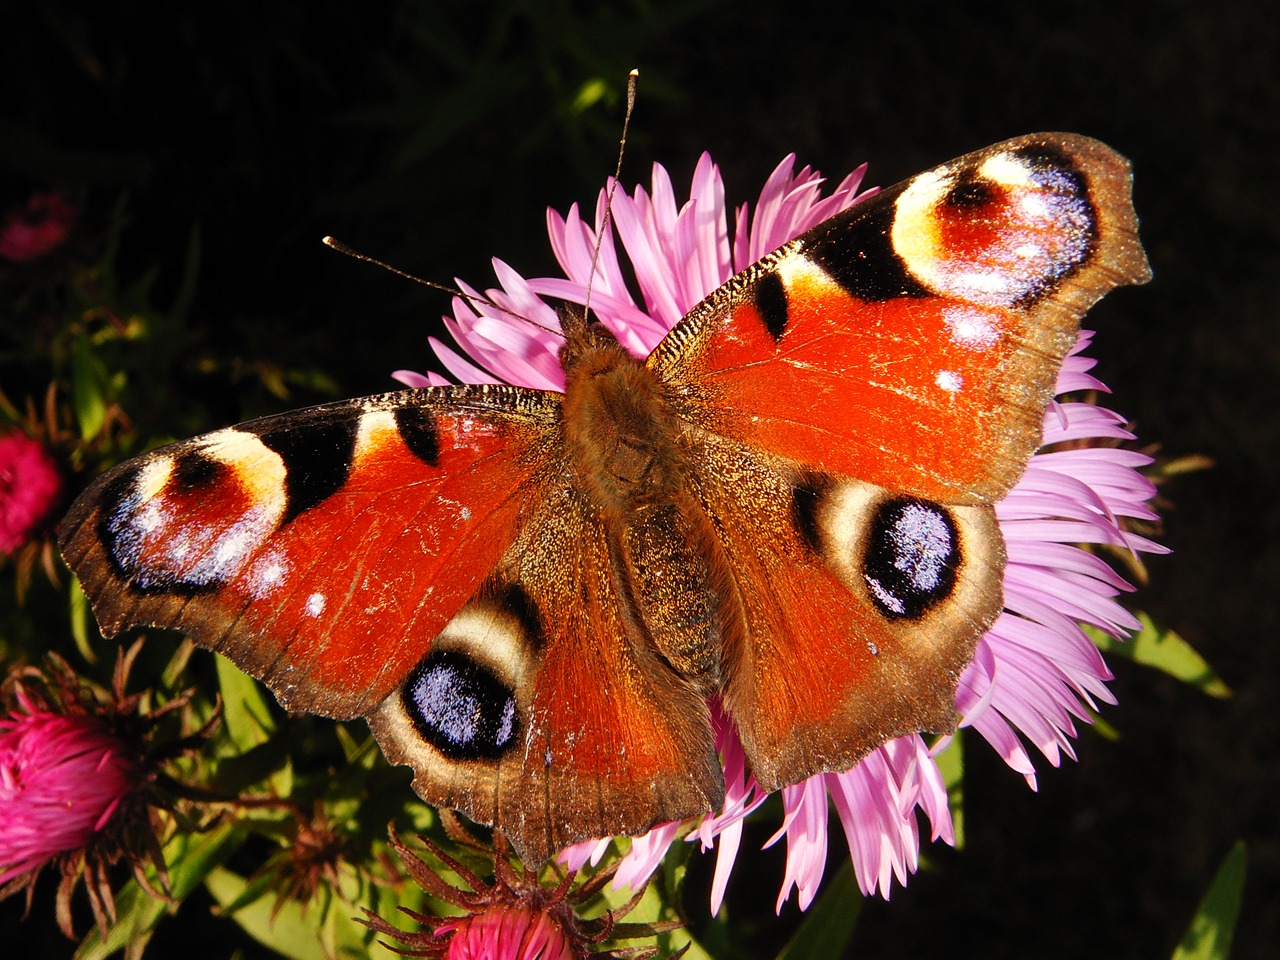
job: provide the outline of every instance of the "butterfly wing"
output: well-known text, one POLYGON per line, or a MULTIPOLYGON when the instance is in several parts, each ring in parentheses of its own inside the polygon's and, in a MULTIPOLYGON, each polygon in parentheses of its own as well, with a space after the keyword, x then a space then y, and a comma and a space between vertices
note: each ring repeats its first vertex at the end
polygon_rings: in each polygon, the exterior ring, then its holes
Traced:
POLYGON ((554 431, 558 402, 543 394, 498 387, 467 387, 399 393, 326 405, 267 418, 164 447, 121 465, 96 480, 74 504, 59 532, 62 554, 80 579, 107 636, 131 626, 153 625, 180 630, 267 682, 287 708, 346 718, 366 714, 402 681, 443 626, 472 595, 512 542, 524 508, 518 494, 537 468, 539 451, 554 431))
POLYGON ((953 727, 956 684, 978 640, 1000 610, 1004 549, 992 506, 942 505, 855 480, 818 473, 724 438, 706 437, 698 447, 697 489, 719 533, 725 566, 731 571, 741 621, 726 633, 723 701, 735 723, 757 781, 769 791, 819 772, 847 770, 871 750, 894 737, 923 730, 946 731, 953 727))
POLYGON ((619 599, 609 535, 570 482, 560 430, 560 396, 504 387, 460 387, 399 393, 317 407, 259 420, 157 450, 101 476, 76 502, 61 527, 61 549, 81 581, 106 634, 145 624, 179 629, 264 681, 287 708, 343 718, 366 715, 389 760, 415 767, 415 787, 424 798, 501 827, 519 852, 539 862, 564 845, 597 836, 642 832, 655 822, 712 809, 724 793, 704 703, 639 641, 619 599))
POLYGON ((657 822, 680 819, 719 807, 724 786, 703 698, 664 664, 640 635, 621 595, 613 537, 572 487, 561 487, 538 499, 541 507, 478 596, 449 624, 428 657, 399 692, 386 699, 370 722, 389 760, 414 766, 418 791, 433 801, 465 810, 476 820, 499 825, 525 859, 539 863, 566 845, 593 838, 642 833, 657 822), (495 735, 489 749, 473 750, 471 737, 454 737, 452 730, 470 725, 474 717, 488 718, 495 735))
POLYGON ((768 788, 847 765, 897 733, 950 726, 955 679, 1001 605, 1002 543, 990 504, 1013 485, 1035 446, 1055 375, 1085 309, 1112 285, 1146 278, 1122 160, 1093 141, 1056 135, 1011 141, 920 176, 820 226, 735 279, 678 325, 647 362, 667 390, 690 483, 673 510, 605 521, 566 451, 559 396, 503 387, 462 387, 389 395, 272 417, 161 449, 108 473, 84 493, 67 516, 59 541, 107 633, 147 623, 180 629, 266 681, 286 706, 338 717, 367 716, 389 759, 414 766, 418 793, 500 827, 530 860, 588 837, 632 832, 716 807, 724 793, 702 695, 713 682, 737 723, 759 781, 768 788), (686 556, 707 561, 694 586, 714 592, 722 665, 697 654, 684 667, 654 645, 654 630, 696 612, 645 572, 650 562, 676 569, 686 556), (646 539, 690 523, 697 543, 646 539))
POLYGON ((1074 342, 1082 313, 1111 287, 1150 275, 1137 239, 1127 163, 1107 147, 1076 135, 1037 135, 998 144, 895 186, 820 225, 729 282, 675 327, 647 361, 671 385, 672 405, 697 440, 690 457, 699 493, 733 574, 743 621, 728 637, 724 697, 761 785, 771 788, 826 770, 844 769, 881 742, 910 731, 951 729, 956 679, 1002 605, 1003 544, 991 505, 1017 481, 1040 440, 1043 419, 1062 360, 1074 342))
POLYGON ((1041 420, 1063 358, 1074 343, 1082 314, 1111 287, 1149 278, 1130 197, 1128 162, 1105 146, 1082 136, 1032 135, 992 146, 892 187, 821 224, 741 274, 693 310, 654 351, 649 364, 679 386, 676 402, 682 417, 713 432, 831 473, 946 502, 990 503, 1007 493, 1041 439, 1041 420))

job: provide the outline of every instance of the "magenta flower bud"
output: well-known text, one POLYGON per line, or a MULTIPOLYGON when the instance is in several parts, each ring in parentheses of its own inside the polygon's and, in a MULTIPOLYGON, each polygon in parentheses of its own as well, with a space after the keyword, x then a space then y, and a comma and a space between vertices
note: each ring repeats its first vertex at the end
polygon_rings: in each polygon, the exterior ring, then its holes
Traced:
POLYGON ((120 805, 140 784, 140 766, 127 748, 98 717, 80 714, 58 714, 30 709, 30 703, 20 696, 20 702, 29 712, 14 712, 9 719, 0 720, 0 885, 35 870, 58 855, 88 846, 110 821, 120 805))
POLYGON ((0 436, 0 555, 11 554, 30 541, 50 515, 58 500, 62 489, 62 481, 56 465, 42 444, 16 429, 0 436))
POLYGON ((66 197, 56 192, 33 193, 24 207, 12 207, 0 221, 0 258, 23 263, 38 260, 53 251, 65 241, 77 217, 77 210, 66 197))

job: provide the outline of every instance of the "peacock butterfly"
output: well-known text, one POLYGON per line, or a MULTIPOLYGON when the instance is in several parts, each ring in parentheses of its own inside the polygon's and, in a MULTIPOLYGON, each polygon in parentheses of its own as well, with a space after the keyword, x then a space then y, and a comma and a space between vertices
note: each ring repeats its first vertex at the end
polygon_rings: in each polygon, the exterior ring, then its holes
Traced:
POLYGON ((107 635, 141 624, 179 629, 264 681, 287 709, 367 719, 389 761, 413 767, 420 796, 500 828, 528 861, 587 838, 628 834, 718 808, 725 790, 706 705, 716 697, 737 729, 755 777, 766 791, 854 763, 899 734, 953 729, 956 680, 1002 605, 1003 543, 993 506, 1019 478, 1038 443, 1057 374, 1085 311, 1112 287, 1149 279, 1131 201, 1129 164, 1105 145, 1077 135, 1037 134, 996 144, 903 182, 818 225, 736 276, 687 314, 643 361, 579 310, 562 314, 564 394, 495 384, 411 390, 288 412, 164 447, 110 470, 79 496, 61 528, 60 545, 107 635))

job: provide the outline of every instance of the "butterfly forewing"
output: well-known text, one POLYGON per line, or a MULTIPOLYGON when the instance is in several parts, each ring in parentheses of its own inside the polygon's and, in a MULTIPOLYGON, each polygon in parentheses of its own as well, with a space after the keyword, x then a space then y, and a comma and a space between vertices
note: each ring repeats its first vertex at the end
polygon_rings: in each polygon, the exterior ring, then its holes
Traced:
POLYGON ((260 420, 155 450, 104 475, 80 497, 63 523, 59 543, 108 635, 132 626, 151 625, 180 629, 270 684, 286 707, 340 717, 363 716, 401 683, 445 624, 470 597, 510 544, 527 505, 520 492, 540 463, 540 445, 555 439, 557 399, 530 391, 476 387, 408 392, 339 403, 260 420))
POLYGON ((1041 439, 1041 420, 1063 359, 1073 344, 1083 312, 1108 290, 1123 282, 1143 282, 1150 274, 1136 236, 1128 163, 1108 148, 1085 137, 1055 134, 1019 138, 964 157, 878 194, 806 233, 720 289, 682 321, 652 354, 649 363, 675 384, 680 415, 696 426, 832 473, 947 503, 990 503, 1007 493, 1041 439))

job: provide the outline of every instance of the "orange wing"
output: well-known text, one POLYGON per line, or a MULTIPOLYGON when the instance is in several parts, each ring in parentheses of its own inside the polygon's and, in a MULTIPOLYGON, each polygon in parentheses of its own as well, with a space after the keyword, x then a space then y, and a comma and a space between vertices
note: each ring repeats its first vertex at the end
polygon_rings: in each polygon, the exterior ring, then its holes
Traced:
POLYGON ((322 406, 259 420, 159 449, 102 475, 77 501, 62 525, 59 546, 81 581, 105 633, 143 624, 173 628, 222 653, 272 687, 285 707, 343 718, 366 714, 403 681, 431 640, 472 595, 515 539, 524 507, 520 493, 538 466, 540 449, 555 433, 559 397, 500 387, 465 387, 400 393, 322 406))
POLYGON ((892 187, 817 227, 745 271, 689 314, 656 349, 648 362, 675 385, 678 414, 699 427, 825 471, 948 503, 992 503, 1010 489, 1041 439, 1041 420, 1062 361, 1075 339, 1081 315, 1106 291, 1123 282, 1144 282, 1150 273, 1137 238, 1127 162, 1101 143, 1073 135, 1035 135, 999 144, 892 187))
POLYGON ((768 791, 822 772, 847 770, 876 746, 902 734, 953 729, 956 684, 980 637, 1001 610, 1004 548, 991 506, 943 506, 857 481, 821 475, 722 438, 707 437, 698 448, 697 488, 714 520, 743 621, 726 635, 723 697, 758 781, 768 791))
POLYGON ((539 509, 488 584, 446 628, 422 666, 369 720, 389 760, 416 768, 415 788, 434 802, 457 807, 481 822, 498 824, 524 858, 539 863, 566 845, 593 838, 642 833, 657 822, 701 814, 721 805, 724 787, 704 700, 666 666, 640 636, 620 595, 610 535, 574 490, 556 487, 554 494, 538 498, 539 509), (492 718, 487 739, 470 735, 474 717, 492 718))
POLYGON ((1083 312, 1111 287, 1150 275, 1136 236, 1128 163, 1105 146, 1075 135, 1036 135, 995 145, 898 185, 821 224, 730 281, 676 326, 647 362, 667 382, 675 414, 685 422, 694 484, 720 540, 742 621, 726 633, 724 697, 761 785, 771 789, 823 771, 846 769, 877 745, 904 733, 952 728, 956 680, 1002 606, 1003 541, 991 506, 1016 482, 1041 439, 1042 417, 1083 312))
POLYGON ((564 845, 599 836, 642 832, 656 822, 705 812, 720 804, 724 789, 704 702, 645 646, 623 606, 610 536, 572 481, 560 429, 560 395, 501 387, 462 387, 401 393, 295 411, 170 445, 114 469, 85 490, 64 522, 60 544, 108 635, 135 625, 177 628, 264 681, 287 708, 338 717, 366 716, 390 761, 415 767, 415 787, 424 798, 501 827, 519 852, 539 863, 564 845))

